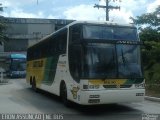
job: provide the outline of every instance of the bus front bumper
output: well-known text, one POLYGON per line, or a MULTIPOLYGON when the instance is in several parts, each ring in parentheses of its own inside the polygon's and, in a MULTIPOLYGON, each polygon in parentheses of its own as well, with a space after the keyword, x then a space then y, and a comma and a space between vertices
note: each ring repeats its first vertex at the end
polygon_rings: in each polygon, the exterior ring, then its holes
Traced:
POLYGON ((128 90, 124 89, 125 90, 120 89, 118 90, 107 90, 103 91, 99 90, 95 91, 81 91, 80 96, 79 102, 78 103, 83 105, 104 104, 118 103, 131 102, 140 102, 144 100, 145 93, 145 89, 126 89, 128 90))

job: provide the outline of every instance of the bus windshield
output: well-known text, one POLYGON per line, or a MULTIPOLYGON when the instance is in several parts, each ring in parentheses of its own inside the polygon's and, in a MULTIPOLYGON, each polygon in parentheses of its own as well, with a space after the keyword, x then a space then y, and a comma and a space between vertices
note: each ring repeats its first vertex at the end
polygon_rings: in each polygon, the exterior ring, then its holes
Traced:
POLYGON ((104 78, 143 78, 142 74, 140 60, 140 52, 139 54, 140 49, 139 45, 132 45, 112 44, 104 43, 106 44, 93 43, 89 43, 91 44, 82 47, 81 45, 73 45, 70 49, 70 69, 73 76, 74 77, 87 78, 85 79, 104 78))
POLYGON ((12 59, 12 63, 11 64, 10 69, 14 71, 24 71, 26 68, 26 60, 24 59, 12 59))
POLYGON ((137 40, 137 33, 136 28, 126 27, 121 27, 101 26, 100 26, 87 25, 83 26, 83 38, 86 39, 99 39, 114 40, 137 40))
POLYGON ((139 47, 136 45, 123 45, 105 44, 99 44, 101 45, 96 44, 98 45, 91 45, 87 46, 84 62, 84 70, 82 70, 82 77, 87 78, 129 78, 133 78, 133 77, 137 78, 142 77, 139 55, 139 47))
POLYGON ((71 41, 69 48, 69 59, 71 75, 75 78, 86 79, 98 79, 103 78, 101 79, 110 78, 142 78, 141 64, 140 57, 140 45, 131 43, 131 44, 116 43, 111 43, 108 41, 139 41, 136 29, 133 27, 128 27, 110 26, 86 25, 82 25, 84 26, 80 28, 76 27, 71 29, 71 41), (79 40, 77 36, 81 36, 79 40), (83 32, 82 36, 79 34, 83 32), (76 40, 82 42, 75 42, 76 40))

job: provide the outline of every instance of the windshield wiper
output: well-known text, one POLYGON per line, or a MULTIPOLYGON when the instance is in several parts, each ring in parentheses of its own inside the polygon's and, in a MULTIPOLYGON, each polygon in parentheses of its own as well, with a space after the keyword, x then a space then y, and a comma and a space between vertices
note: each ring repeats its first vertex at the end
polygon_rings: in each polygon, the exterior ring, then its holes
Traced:
POLYGON ((126 59, 125 59, 123 50, 121 48, 121 54, 124 67, 126 64, 126 59))

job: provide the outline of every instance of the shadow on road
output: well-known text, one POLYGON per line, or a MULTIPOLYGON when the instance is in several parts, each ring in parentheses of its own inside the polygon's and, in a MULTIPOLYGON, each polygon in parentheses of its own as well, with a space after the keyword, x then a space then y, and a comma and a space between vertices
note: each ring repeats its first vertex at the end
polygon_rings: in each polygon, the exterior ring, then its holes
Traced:
POLYGON ((74 105, 76 106, 71 109, 75 109, 84 114, 89 115, 94 115, 98 116, 96 115, 109 114, 121 113, 120 114, 136 111, 135 110, 129 107, 117 104, 109 104, 107 105, 102 105, 88 106, 74 105))

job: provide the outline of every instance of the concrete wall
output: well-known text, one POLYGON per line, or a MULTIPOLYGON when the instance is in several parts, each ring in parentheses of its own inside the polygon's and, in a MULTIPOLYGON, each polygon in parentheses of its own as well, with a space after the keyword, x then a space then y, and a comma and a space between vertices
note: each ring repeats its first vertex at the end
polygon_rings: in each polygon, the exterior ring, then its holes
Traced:
POLYGON ((28 46, 28 39, 22 39, 24 38, 20 39, 12 39, 8 40, 8 41, 4 48, 5 52, 16 51, 16 52, 21 51, 26 51, 26 50, 28 46))
POLYGON ((25 18, 5 18, 4 20, 8 26, 6 31, 6 35, 9 39, 7 43, 5 43, 4 47, 4 51, 8 52, 21 51, 26 51, 28 47, 36 43, 42 38, 49 34, 66 25, 72 22, 73 22, 73 20, 69 20, 47 19, 43 19, 25 18))
POLYGON ((7 26, 6 33, 11 35, 16 34, 16 35, 21 34, 26 34, 28 31, 28 25, 26 24, 22 24, 14 23, 16 24, 12 23, 8 23, 7 26))
POLYGON ((33 34, 37 33, 42 34, 49 34, 53 32, 54 32, 55 28, 54 29, 54 24, 28 24, 28 34, 33 34))
MULTIPOLYGON (((6 66, 5 63, 5 59, 9 54, 14 53, 26 53, 27 48, 32 45, 38 42, 41 38, 46 36, 47 35, 72 22, 74 21, 72 20, 67 20, 49 19, 41 19, 23 18, 5 18, 3 19, 8 26, 5 32, 8 39, 6 43, 2 45, 0 43, 0 67, 4 68, 5 70, 6 66)), ((0 21, 2 20, 1 18, 0 21)))

